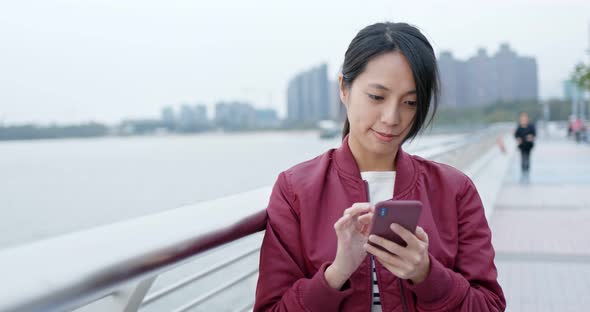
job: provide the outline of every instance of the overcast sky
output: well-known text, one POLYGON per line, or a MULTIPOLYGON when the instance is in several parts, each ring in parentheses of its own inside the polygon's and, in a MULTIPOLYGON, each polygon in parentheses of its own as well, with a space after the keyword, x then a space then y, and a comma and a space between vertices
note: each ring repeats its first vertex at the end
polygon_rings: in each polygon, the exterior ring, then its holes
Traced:
POLYGON ((125 118, 158 117, 162 106, 203 103, 212 110, 218 100, 248 100, 258 107, 273 107, 283 115, 286 110, 286 88, 289 78, 300 71, 327 61, 331 77, 336 77, 347 46, 356 33, 366 25, 381 21, 404 21, 418 26, 428 37, 438 53, 442 50, 451 50, 457 58, 464 59, 473 55, 479 47, 486 48, 489 54, 495 53, 502 42, 507 42, 521 55, 537 57, 540 97, 544 98, 562 96, 562 81, 567 78, 575 63, 588 60, 590 17, 590 1, 537 0, 487 1, 462 0, 458 1, 371 1, 313 0, 283 1, 170 0, 154 1, 139 0, 31 1, 3 1, 0 7, 0 122, 8 124, 27 122, 80 122, 92 120, 113 123, 125 118))

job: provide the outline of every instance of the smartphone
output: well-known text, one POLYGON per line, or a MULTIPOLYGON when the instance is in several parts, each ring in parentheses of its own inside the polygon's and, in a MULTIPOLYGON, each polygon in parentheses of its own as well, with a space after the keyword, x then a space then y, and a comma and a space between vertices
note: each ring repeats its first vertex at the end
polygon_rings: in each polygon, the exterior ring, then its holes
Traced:
MULTIPOLYGON (((408 244, 390 228, 391 224, 396 223, 402 226, 410 232, 415 233, 416 228, 422 209, 422 204, 420 201, 410 200, 392 200, 382 201, 376 204, 372 222, 371 234, 374 234, 387 239, 405 247, 408 244)), ((381 248, 380 246, 373 244, 375 246, 381 248)))

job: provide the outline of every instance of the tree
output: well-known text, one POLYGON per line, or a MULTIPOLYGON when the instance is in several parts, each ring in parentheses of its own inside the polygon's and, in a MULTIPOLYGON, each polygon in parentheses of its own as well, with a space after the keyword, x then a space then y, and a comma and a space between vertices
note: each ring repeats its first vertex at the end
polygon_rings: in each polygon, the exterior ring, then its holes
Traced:
POLYGON ((582 63, 578 63, 575 68, 571 78, 577 85, 581 90, 586 90, 590 91, 590 65, 586 65, 582 63))

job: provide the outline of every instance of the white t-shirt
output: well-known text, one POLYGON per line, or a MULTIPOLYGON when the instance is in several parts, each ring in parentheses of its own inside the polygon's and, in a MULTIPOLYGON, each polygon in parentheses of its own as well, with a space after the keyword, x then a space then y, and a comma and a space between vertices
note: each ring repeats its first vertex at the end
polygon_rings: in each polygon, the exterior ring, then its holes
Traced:
MULTIPOLYGON (((384 200, 393 199, 396 171, 367 171, 365 172, 361 172, 362 179, 368 182, 369 188, 369 200, 372 205, 384 200)), ((374 261, 373 257, 371 255, 373 290, 372 312, 381 312, 382 310, 378 287, 374 261)))

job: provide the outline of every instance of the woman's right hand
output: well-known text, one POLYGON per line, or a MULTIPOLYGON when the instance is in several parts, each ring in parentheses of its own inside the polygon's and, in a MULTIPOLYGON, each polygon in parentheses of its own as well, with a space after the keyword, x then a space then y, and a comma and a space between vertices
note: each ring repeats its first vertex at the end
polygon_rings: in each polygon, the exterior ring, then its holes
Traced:
POLYGON ((332 264, 326 269, 325 273, 326 279, 332 288, 340 289, 365 258, 367 253, 363 246, 367 243, 371 225, 374 208, 370 203, 355 203, 353 206, 345 210, 343 215, 334 225, 338 240, 336 257, 332 264))

